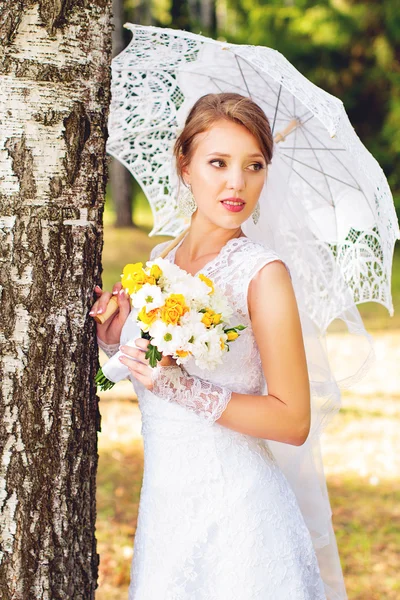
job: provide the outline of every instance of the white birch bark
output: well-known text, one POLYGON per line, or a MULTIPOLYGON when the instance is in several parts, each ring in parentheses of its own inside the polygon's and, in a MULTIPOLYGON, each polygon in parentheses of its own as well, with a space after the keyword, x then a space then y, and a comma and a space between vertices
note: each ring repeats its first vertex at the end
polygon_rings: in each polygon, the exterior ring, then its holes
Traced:
POLYGON ((97 465, 97 432, 101 424, 93 378, 97 367, 94 325, 87 313, 93 302, 93 285, 101 282, 102 216, 107 170, 105 147, 109 100, 111 47, 111 0, 45 0, 37 1, 20 0, 0 6, 0 549, 0 600, 93 600, 97 579, 95 480, 97 465))

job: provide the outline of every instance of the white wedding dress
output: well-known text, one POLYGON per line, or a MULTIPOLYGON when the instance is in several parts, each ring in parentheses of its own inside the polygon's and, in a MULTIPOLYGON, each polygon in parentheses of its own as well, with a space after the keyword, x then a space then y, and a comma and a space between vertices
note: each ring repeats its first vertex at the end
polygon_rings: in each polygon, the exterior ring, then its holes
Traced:
MULTIPOLYGON (((211 426, 193 412, 177 404, 157 397, 132 378, 139 399, 144 447, 144 470, 131 571, 129 600, 323 600, 327 599, 312 541, 294 493, 274 457, 267 440, 236 432, 215 422, 211 426)), ((217 257, 199 271, 211 278, 224 292, 234 310, 231 324, 243 324, 248 326, 231 346, 222 363, 215 371, 204 372, 191 361, 184 366, 190 374, 226 387, 235 392, 253 394, 268 393, 258 350, 252 330, 247 307, 247 293, 249 282, 258 270, 271 261, 281 260, 276 253, 244 237, 229 240, 217 257)), ((132 338, 132 322, 128 320, 121 334, 121 344, 132 338)), ((156 246, 150 258, 157 257, 168 242, 156 246)), ((178 245, 165 257, 173 262, 178 245)))

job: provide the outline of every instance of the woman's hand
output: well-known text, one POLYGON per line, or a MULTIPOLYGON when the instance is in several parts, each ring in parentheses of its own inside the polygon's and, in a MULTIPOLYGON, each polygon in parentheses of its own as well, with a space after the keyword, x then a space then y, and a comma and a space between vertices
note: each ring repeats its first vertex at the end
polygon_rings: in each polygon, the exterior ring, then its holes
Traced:
MULTIPOLYGON (((142 338, 135 339, 136 348, 129 346, 120 346, 120 350, 127 356, 122 356, 118 359, 128 367, 132 375, 144 386, 151 391, 153 387, 152 377, 153 369, 149 364, 149 360, 144 357, 150 342, 146 339, 142 338)), ((157 364, 163 366, 177 366, 176 360, 169 356, 163 356, 162 360, 157 364)))
POLYGON ((91 308, 89 315, 93 317, 99 314, 104 313, 107 305, 112 295, 117 296, 118 306, 118 310, 106 321, 102 324, 96 322, 98 336, 105 344, 114 344, 119 343, 122 328, 131 310, 131 301, 130 296, 123 290, 121 282, 117 282, 113 287, 112 293, 108 292, 103 292, 99 286, 95 287, 94 291, 98 298, 91 308))

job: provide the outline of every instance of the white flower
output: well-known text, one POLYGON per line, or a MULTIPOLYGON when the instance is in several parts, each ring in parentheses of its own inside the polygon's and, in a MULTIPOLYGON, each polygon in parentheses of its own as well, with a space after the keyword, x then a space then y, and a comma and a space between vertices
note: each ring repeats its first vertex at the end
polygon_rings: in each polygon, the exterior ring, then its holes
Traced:
POLYGON ((170 292, 170 286, 182 281, 182 284, 188 278, 192 277, 176 265, 165 259, 158 258, 153 261, 146 261, 146 267, 151 268, 151 266, 155 264, 161 269, 162 273, 158 283, 165 292, 170 292))
POLYGON ((182 327, 178 325, 168 324, 164 323, 159 319, 150 326, 149 333, 153 340, 152 344, 156 346, 160 352, 166 355, 174 355, 177 349, 187 349, 190 332, 187 328, 182 327))
POLYGON ((145 283, 141 289, 132 296, 132 305, 136 308, 141 309, 145 307, 147 313, 152 310, 163 306, 164 302, 164 296, 160 288, 156 285, 145 283))

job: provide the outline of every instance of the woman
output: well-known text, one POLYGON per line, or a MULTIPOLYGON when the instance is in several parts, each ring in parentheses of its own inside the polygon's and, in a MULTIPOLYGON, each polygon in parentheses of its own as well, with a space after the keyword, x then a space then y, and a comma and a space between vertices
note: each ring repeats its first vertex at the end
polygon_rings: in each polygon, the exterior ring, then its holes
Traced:
MULTIPOLYGON (((137 349, 122 345, 122 362, 128 366, 138 394, 144 442, 144 471, 129 593, 130 600, 323 600, 328 598, 310 536, 294 494, 268 445, 269 439, 298 447, 306 441, 310 428, 310 388, 299 313, 288 268, 276 253, 247 238, 240 227, 248 218, 257 218, 258 200, 266 180, 272 156, 273 141, 269 121, 258 105, 235 93, 203 95, 192 108, 174 148, 179 177, 193 192, 186 201, 193 211, 190 231, 165 257, 193 275, 202 272, 224 291, 234 311, 232 322, 247 326, 215 372, 203 372, 191 361, 182 368, 165 356, 160 366, 152 370, 144 356, 148 341, 138 338, 137 349)), ((111 356, 128 338, 123 328, 131 307, 119 283, 112 291, 118 293, 120 310, 111 321, 98 326, 99 345, 111 356)), ((97 290, 99 297, 90 313, 103 313, 111 294, 97 290)), ((169 242, 155 246, 150 258, 156 258, 169 242)))

